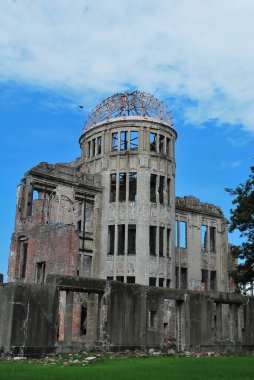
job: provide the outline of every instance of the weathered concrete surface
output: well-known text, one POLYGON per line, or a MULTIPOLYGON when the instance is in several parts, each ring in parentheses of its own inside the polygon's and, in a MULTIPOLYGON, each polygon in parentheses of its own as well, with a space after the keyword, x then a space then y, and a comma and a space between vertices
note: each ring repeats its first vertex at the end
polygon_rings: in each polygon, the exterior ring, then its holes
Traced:
MULTIPOLYGON (((241 352, 254 350, 254 328, 253 323, 254 297, 244 297, 233 293, 184 291, 176 289, 167 289, 131 284, 125 284, 118 282, 66 276, 52 276, 48 277, 46 285, 35 285, 12 283, 0 287, 0 342, 1 352, 9 352, 15 354, 37 355, 48 352, 77 352, 85 348, 99 347, 105 350, 109 349, 163 347, 174 346, 177 350, 188 351, 224 351, 241 352), (76 326, 77 316, 75 318, 79 303, 84 304, 85 299, 87 310, 86 332, 77 337, 77 332, 82 330, 76 326), (66 307, 63 311, 63 320, 64 332, 61 342, 59 338, 58 328, 61 318, 59 311, 59 300, 60 294, 66 293, 66 307)), ((79 317, 80 324, 85 322, 79 317)))

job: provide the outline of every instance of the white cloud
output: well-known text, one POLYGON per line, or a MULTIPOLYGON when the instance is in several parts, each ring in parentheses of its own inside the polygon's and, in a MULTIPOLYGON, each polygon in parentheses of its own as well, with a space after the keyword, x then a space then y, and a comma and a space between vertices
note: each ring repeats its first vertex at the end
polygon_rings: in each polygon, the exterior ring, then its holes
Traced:
POLYGON ((0 23, 1 27, 0 42, 0 79, 4 81, 10 79, 71 94, 72 97, 76 95, 89 105, 102 98, 116 92, 126 90, 130 85, 155 94, 161 98, 168 95, 193 100, 184 110, 186 118, 191 122, 200 125, 210 120, 216 120, 217 124, 242 125, 245 130, 254 132, 254 47, 252 39, 254 32, 253 16, 254 12, 254 0, 134 0, 75 0, 71 2, 66 0, 40 0, 33 2, 26 0, 6 0, 1 2, 0 23))

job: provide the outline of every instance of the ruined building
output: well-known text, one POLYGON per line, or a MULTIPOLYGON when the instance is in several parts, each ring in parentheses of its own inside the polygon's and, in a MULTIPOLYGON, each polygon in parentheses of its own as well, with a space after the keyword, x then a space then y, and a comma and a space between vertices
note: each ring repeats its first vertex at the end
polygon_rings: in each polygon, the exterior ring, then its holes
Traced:
POLYGON ((178 135, 173 127, 170 111, 153 96, 135 91, 130 94, 117 94, 100 103, 89 116, 79 140, 82 154, 80 158, 68 164, 61 163, 55 164, 41 163, 27 172, 18 188, 15 227, 12 238, 8 272, 9 283, 0 287, 0 351, 36 355, 45 352, 72 352, 88 347, 156 347, 169 343, 180 350, 246 350, 254 347, 254 328, 251 318, 254 308, 254 299, 235 294, 228 272, 233 263, 229 253, 227 238, 227 222, 219 207, 205 203, 192 196, 175 197, 175 142, 178 135))
POLYGON ((28 171, 18 189, 16 220, 11 249, 9 264, 9 281, 22 281, 30 283, 44 283, 48 274, 59 274, 106 279, 138 284, 171 288, 202 290, 229 291, 228 266, 227 222, 219 207, 204 203, 193 197, 175 197, 175 143, 177 134, 173 127, 170 111, 160 102, 152 96, 137 91, 131 94, 115 95, 107 99, 94 110, 89 116, 79 140, 82 154, 79 159, 69 164, 53 164, 42 163, 28 171))

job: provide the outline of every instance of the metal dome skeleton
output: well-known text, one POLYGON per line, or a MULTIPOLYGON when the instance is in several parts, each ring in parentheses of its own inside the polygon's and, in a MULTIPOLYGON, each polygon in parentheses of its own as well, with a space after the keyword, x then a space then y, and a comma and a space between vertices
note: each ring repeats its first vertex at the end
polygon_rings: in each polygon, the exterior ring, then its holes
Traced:
POLYGON ((119 93, 112 96, 106 99, 95 108, 89 115, 84 127, 84 131, 94 125, 113 118, 133 116, 149 117, 157 119, 162 120, 172 126, 172 118, 170 110, 160 101, 152 95, 143 92, 135 91, 131 93, 119 93))

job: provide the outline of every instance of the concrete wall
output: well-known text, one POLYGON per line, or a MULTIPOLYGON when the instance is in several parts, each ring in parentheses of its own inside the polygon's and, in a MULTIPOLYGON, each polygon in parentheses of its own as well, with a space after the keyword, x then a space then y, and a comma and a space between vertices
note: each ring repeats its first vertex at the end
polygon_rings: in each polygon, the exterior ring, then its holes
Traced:
POLYGON ((9 284, 0 287, 0 342, 1 352, 10 352, 14 354, 37 355, 47 352, 74 352, 87 348, 116 349, 128 347, 132 348, 167 347, 168 344, 178 350, 227 351, 241 352, 254 349, 254 329, 252 321, 254 306, 254 297, 245 297, 235 294, 216 292, 199 292, 149 287, 140 285, 124 284, 118 282, 65 276, 48 276, 47 285, 9 284), (79 303, 85 301, 88 308, 86 325, 87 333, 79 336, 80 329, 77 323, 79 315, 75 320, 74 316, 80 310, 79 303), (63 319, 62 323, 59 306, 60 293, 66 295, 65 307, 61 310, 63 319))

